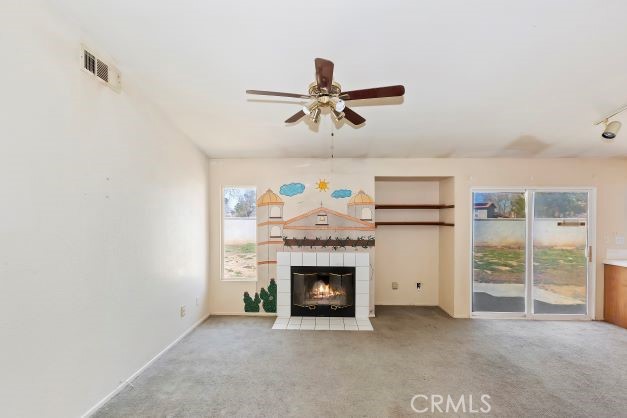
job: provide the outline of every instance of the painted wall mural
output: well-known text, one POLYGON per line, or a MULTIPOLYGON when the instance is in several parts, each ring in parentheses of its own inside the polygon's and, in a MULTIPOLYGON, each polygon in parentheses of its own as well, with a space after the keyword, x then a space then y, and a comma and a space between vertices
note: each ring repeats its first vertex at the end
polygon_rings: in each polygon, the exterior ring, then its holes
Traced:
POLYGON ((290 197, 293 196, 303 193, 305 189, 305 185, 301 183, 290 183, 288 184, 284 184, 280 186, 279 193, 282 195, 290 197))
POLYGON ((327 191, 329 188, 329 182, 325 179, 319 179, 316 185, 316 189, 317 189, 321 192, 327 191))
POLYGON ((352 191, 347 189, 340 189, 333 191, 333 193, 331 195, 332 198, 338 199, 351 197, 352 193, 352 191))
POLYGON ((373 197, 374 179, 369 182, 355 176, 337 176, 330 177, 317 177, 302 181, 292 181, 273 186, 258 187, 258 195, 256 203, 257 231, 257 293, 245 292, 243 296, 244 308, 245 312, 276 312, 277 301, 276 286, 276 254, 281 251, 323 252, 340 251, 364 251, 372 253, 370 259, 374 261, 375 229, 374 216, 375 202, 373 197), (331 184, 337 187, 331 192, 331 184))
POLYGON ((244 292, 244 296, 243 299, 245 312, 260 312, 260 302, 264 311, 270 313, 276 313, 277 291, 277 286, 274 279, 270 279, 270 282, 268 286, 268 290, 262 287, 259 293, 255 292, 254 298, 250 296, 249 292, 244 292))

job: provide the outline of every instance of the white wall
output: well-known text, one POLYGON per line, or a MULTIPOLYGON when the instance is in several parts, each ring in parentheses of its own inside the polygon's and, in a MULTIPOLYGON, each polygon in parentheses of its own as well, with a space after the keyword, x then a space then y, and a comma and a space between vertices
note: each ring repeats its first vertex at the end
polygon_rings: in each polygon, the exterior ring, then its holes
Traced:
MULTIPOLYGON (((376 233, 376 245, 375 250, 376 264, 375 305, 414 305, 437 306, 439 294, 439 226, 378 226, 376 233), (398 282, 398 290, 392 289, 392 282, 398 282), (421 290, 416 287, 416 282, 421 282, 421 290)), ((378 204, 439 204, 439 181, 384 181, 376 180, 375 185, 375 198, 378 204)), ((385 221, 439 221, 439 210, 385 210, 379 209, 376 214, 378 222, 385 221)))
POLYGON ((124 91, 118 95, 79 69, 79 44, 85 37, 41 8, 13 0, 3 2, 0 18, 2 61, 2 98, 0 102, 0 351, 0 415, 8 417, 71 417, 83 414, 208 312, 207 297, 208 172, 206 158, 133 89, 127 77, 124 91), (179 318, 179 306, 187 305, 187 317, 179 318))

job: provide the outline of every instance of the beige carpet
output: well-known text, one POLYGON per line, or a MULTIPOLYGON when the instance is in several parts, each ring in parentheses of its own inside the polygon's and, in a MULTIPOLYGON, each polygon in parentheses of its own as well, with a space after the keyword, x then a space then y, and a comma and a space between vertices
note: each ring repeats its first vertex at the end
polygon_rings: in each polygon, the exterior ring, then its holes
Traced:
MULTIPOLYGON (((549 321, 453 320, 437 308, 397 307, 377 307, 377 317, 372 319, 374 332, 328 331, 272 331, 274 318, 212 317, 140 375, 134 382, 95 414, 99 417, 266 417, 419 416, 410 407, 414 394, 451 396, 455 399, 472 394, 476 402, 483 393, 490 396, 491 414, 475 414, 471 416, 520 417, 614 417, 627 416, 627 330, 599 322, 549 321)), ((421 398, 414 405, 419 409, 429 406, 421 398)))

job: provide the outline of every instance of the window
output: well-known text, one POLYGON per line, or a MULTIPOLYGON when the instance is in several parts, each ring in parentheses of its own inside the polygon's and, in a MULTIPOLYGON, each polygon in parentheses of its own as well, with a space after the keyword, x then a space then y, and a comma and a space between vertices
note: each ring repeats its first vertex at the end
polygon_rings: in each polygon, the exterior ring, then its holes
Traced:
POLYGON ((224 187, 223 192, 222 260, 222 280, 257 280, 256 237, 256 189, 252 187, 224 187))

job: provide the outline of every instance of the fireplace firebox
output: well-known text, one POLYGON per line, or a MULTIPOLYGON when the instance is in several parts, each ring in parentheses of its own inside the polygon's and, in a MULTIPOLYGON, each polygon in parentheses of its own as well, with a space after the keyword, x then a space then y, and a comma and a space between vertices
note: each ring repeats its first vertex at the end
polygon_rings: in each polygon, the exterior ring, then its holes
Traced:
POLYGON ((355 317, 355 267, 315 267, 291 266, 291 316, 355 317))

